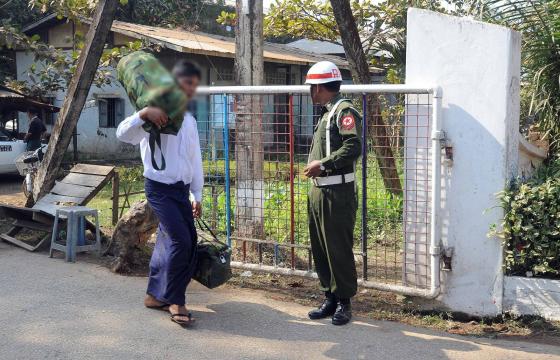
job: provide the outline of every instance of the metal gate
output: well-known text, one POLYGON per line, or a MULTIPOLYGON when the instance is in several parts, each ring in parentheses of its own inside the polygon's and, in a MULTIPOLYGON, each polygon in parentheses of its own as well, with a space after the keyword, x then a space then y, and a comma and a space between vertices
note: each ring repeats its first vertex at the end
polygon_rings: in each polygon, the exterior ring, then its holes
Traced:
MULTIPOLYGON (((234 249, 234 267, 284 274, 314 277, 307 225, 307 193, 311 182, 302 175, 319 110, 311 103, 308 86, 230 86, 200 88, 195 110, 201 142, 206 180, 204 198, 204 216, 217 230, 222 232, 234 249)), ((399 85, 343 85, 341 91, 363 113, 362 140, 362 155, 357 165, 357 183, 359 198, 359 212, 355 232, 355 256, 361 286, 432 298, 439 294, 440 229, 438 225, 441 162, 440 93, 436 88, 399 85)))

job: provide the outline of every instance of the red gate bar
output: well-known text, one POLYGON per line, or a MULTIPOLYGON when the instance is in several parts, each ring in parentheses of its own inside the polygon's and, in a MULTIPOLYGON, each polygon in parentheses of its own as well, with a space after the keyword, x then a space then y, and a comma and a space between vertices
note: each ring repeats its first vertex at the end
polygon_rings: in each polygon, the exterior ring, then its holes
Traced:
MULTIPOLYGON (((294 245, 295 239, 295 197, 294 180, 295 182, 294 165, 295 150, 294 139, 294 130, 293 107, 293 96, 291 93, 289 96, 288 108, 289 106, 289 146, 290 168, 290 236, 290 243, 294 245)), ((291 265, 292 269, 295 269, 295 250, 292 246, 291 251, 291 265)))

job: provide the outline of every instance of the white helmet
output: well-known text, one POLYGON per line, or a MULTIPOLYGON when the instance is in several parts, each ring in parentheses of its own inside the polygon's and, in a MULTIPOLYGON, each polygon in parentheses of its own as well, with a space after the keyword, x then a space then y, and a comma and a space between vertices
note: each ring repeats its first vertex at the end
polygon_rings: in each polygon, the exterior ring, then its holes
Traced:
POLYGON ((307 74, 305 84, 321 84, 336 81, 342 81, 341 73, 337 66, 333 63, 329 61, 322 61, 313 65, 309 70, 307 74))

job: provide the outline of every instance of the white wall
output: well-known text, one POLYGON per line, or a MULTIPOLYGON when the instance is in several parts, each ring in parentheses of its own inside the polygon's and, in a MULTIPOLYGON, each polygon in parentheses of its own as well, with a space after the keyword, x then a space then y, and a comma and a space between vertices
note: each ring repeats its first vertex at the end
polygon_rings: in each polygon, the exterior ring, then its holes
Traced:
POLYGON ((506 276, 504 282, 504 311, 508 311, 517 314, 521 314, 538 315, 548 319, 560 321, 560 281, 548 279, 518 277, 512 276, 506 276))
POLYGON ((500 223, 502 216, 495 194, 503 189, 509 179, 517 174, 520 58, 520 35, 506 28, 463 18, 452 17, 424 10, 410 9, 408 15, 406 83, 411 84, 431 84, 440 86, 443 91, 443 128, 453 147, 454 159, 452 167, 443 167, 443 215, 441 219, 444 246, 454 247, 453 271, 443 273, 441 302, 453 310, 482 315, 499 314, 502 310, 503 279, 502 266, 502 248, 499 239, 487 237, 491 225, 500 223))

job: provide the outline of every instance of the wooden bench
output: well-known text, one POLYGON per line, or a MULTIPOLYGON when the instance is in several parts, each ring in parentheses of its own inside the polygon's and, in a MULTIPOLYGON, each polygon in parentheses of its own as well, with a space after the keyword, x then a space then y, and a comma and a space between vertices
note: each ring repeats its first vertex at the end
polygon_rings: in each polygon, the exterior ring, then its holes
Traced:
MULTIPOLYGON (((48 244, 51 237, 52 227, 56 210, 66 206, 84 206, 99 193, 104 186, 117 174, 113 166, 106 166, 83 164, 76 164, 62 180, 56 182, 50 192, 38 200, 32 208, 18 207, 0 204, 0 216, 15 218, 11 228, 5 233, 0 233, 0 239, 21 247, 30 251, 35 251, 48 244), (29 244, 16 237, 24 229, 28 229, 49 232, 34 245, 29 244)), ((86 225, 91 228, 91 224, 86 225)))

